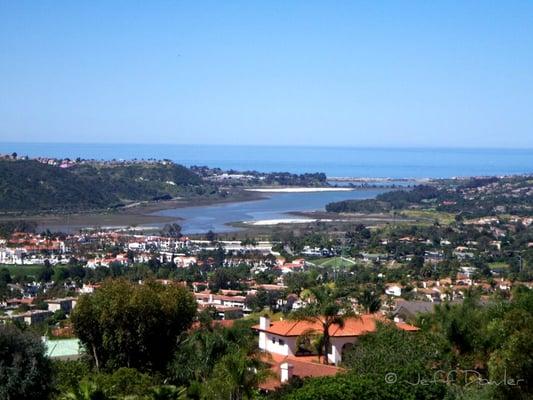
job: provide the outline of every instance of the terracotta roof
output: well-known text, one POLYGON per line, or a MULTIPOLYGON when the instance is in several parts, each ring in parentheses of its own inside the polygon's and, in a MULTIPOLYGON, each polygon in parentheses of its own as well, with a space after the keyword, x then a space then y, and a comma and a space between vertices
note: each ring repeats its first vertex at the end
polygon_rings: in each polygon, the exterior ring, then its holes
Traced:
MULTIPOLYGON (((336 325, 330 326, 330 336, 335 337, 350 336, 360 336, 376 330, 376 321, 381 321, 385 322, 389 321, 382 316, 375 314, 365 314, 358 317, 351 317, 346 319, 343 328, 336 325)), ((307 332, 312 331, 320 332, 322 330, 320 322, 298 321, 284 320, 286 321, 277 321, 271 322, 270 327, 264 331, 277 335, 289 337, 294 336, 299 336, 307 332)), ((398 328, 405 330, 416 330, 417 328, 407 324, 398 328)), ((256 325, 251 328, 257 330, 262 330, 259 325, 256 325)))
POLYGON ((407 331, 417 331, 421 330, 419 328, 412 325, 408 324, 404 322, 399 322, 395 324, 399 329, 407 331))
POLYGON ((308 377, 313 377, 332 376, 343 371, 343 369, 330 365, 326 365, 318 362, 317 356, 306 356, 300 357, 276 355, 277 354, 265 355, 263 357, 263 361, 271 365, 271 370, 274 375, 258 386, 262 389, 267 390, 273 390, 281 386, 281 374, 280 365, 286 362, 293 366, 293 375, 301 378, 308 377))

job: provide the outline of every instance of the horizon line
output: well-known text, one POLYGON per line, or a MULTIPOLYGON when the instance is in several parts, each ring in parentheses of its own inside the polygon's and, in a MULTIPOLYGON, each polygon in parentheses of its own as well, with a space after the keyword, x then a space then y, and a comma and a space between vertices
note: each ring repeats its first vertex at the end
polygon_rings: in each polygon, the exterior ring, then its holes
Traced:
POLYGON ((34 142, 26 141, 0 141, 0 144, 13 145, 106 145, 134 145, 155 146, 162 145, 185 146, 228 147, 284 147, 307 148, 341 148, 364 149, 378 149, 405 150, 414 149, 423 150, 425 149, 432 150, 436 149, 449 150, 533 150, 533 146, 529 147, 503 146, 442 146, 420 145, 392 145, 388 146, 378 145, 363 145, 359 146, 351 144, 325 145, 319 144, 307 144, 303 145, 295 144, 232 144, 210 143, 206 144, 194 143, 156 142, 158 143, 140 142, 76 142, 56 141, 42 142, 38 141, 34 142))

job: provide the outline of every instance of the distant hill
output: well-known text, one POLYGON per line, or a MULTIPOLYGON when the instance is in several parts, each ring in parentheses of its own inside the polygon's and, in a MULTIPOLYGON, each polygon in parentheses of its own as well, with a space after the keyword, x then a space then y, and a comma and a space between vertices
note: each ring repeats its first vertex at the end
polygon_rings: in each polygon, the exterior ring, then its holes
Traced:
POLYGON ((0 160, 0 212, 33 211, 69 211, 110 208, 127 202, 169 198, 185 193, 202 184, 202 178, 183 166, 171 163, 140 163, 120 165, 114 164, 81 164, 65 169, 31 160, 0 160))
POLYGON ((467 217, 479 217, 489 215, 509 214, 514 215, 529 216, 533 215, 533 175, 518 175, 506 177, 467 178, 444 180, 435 180, 433 185, 420 185, 408 190, 397 190, 380 194, 375 199, 361 200, 347 200, 326 204, 327 212, 346 213, 363 212, 386 212, 411 208, 426 210, 433 210, 450 213, 460 214, 467 217))

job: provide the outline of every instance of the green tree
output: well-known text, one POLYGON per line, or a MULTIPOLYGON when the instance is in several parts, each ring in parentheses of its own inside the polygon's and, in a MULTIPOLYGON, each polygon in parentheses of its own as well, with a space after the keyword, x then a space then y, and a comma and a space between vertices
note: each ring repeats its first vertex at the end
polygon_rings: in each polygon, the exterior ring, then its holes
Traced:
POLYGON ((65 394, 76 389, 83 378, 89 375, 90 371, 90 367, 89 363, 82 360, 54 360, 52 364, 53 368, 53 386, 56 393, 65 394))
POLYGON ((182 228, 179 224, 175 223, 171 223, 173 224, 167 224, 163 227, 162 232, 163 235, 174 238, 179 238, 182 236, 181 232, 182 228))
POLYGON ((106 281, 94 294, 81 296, 71 318, 75 332, 86 348, 96 368, 115 369, 121 367, 136 368, 142 371, 149 370, 163 370, 173 353, 168 349, 173 349, 180 334, 190 327, 196 312, 196 301, 187 289, 176 286, 165 286, 149 281, 140 286, 121 279, 106 281))
POLYGON ((235 346, 224 337, 222 330, 218 328, 213 330, 205 328, 200 329, 185 337, 179 344, 173 361, 170 366, 170 373, 174 383, 181 385, 185 385, 193 381, 203 382, 210 376, 216 362, 228 352, 237 350, 237 346, 235 346))
POLYGON ((64 400, 106 400, 110 399, 99 386, 95 383, 87 380, 82 380, 77 386, 66 393, 61 397, 64 400))
MULTIPOLYGON (((202 318, 202 326, 189 335, 183 335, 177 347, 173 361, 169 367, 169 373, 174 384, 179 385, 186 385, 194 381, 201 383, 205 382, 211 375, 216 363, 227 354, 244 351, 252 358, 256 356, 256 338, 250 328, 252 322, 243 320, 236 321, 231 328, 225 328, 218 326, 212 326, 209 318, 202 318)), ((202 317, 208 317, 204 313, 202 317)))
POLYGON ((369 374, 377 374, 384 376, 388 373, 394 373, 410 379, 416 382, 419 376, 424 377, 432 377, 432 368, 437 367, 443 368, 448 367, 444 350, 446 346, 442 339, 432 334, 421 332, 408 332, 398 329, 393 323, 378 323, 376 332, 370 333, 360 337, 357 343, 345 356, 343 362, 346 367, 354 373, 362 375, 369 374))
POLYGON ((393 383, 389 384, 385 383, 384 377, 376 375, 364 376, 348 373, 331 377, 313 378, 305 380, 303 386, 294 390, 283 396, 283 400, 313 400, 364 399, 387 400, 399 399, 408 400, 440 400, 446 398, 446 386, 442 383, 437 383, 429 385, 411 385, 402 383, 402 376, 398 377, 398 383, 393 383))
POLYGON ((152 388, 152 389, 148 397, 153 400, 184 400, 188 399, 186 387, 178 387, 171 385, 162 385, 152 388))
POLYGON ((0 400, 46 398, 50 392, 51 388, 51 380, 52 370, 50 361, 45 355, 45 351, 44 346, 39 338, 28 331, 22 332, 15 327, 16 326, 0 324, 0 400))
POLYGON ((212 376, 206 383, 203 395, 204 399, 235 400, 250 399, 254 398, 258 385, 269 376, 268 370, 264 366, 257 358, 251 357, 243 351, 238 351, 227 354, 218 361, 214 368, 212 376))
POLYGON ((367 313, 374 313, 380 310, 381 305, 381 301, 379 296, 376 291, 366 286, 356 297, 359 304, 363 309, 367 313))

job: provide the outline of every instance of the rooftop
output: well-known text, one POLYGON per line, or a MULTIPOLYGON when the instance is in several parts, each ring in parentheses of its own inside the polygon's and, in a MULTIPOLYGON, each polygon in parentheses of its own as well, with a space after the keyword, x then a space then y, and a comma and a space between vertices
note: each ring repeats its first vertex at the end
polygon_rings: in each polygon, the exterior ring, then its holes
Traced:
MULTIPOLYGON (((390 322, 382 316, 375 314, 365 314, 360 316, 347 318, 342 328, 337 325, 330 326, 330 337, 347 337, 360 336, 376 330, 376 324, 378 321, 385 322, 390 322)), ((269 329, 261 329, 259 324, 252 327, 252 328, 259 331, 263 331, 280 336, 291 337, 300 336, 311 331, 321 332, 322 328, 320 322, 300 321, 286 320, 284 321, 277 321, 271 322, 269 329)), ((414 331, 419 329, 409 324, 396 325, 403 330, 414 331)))

